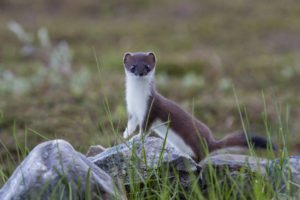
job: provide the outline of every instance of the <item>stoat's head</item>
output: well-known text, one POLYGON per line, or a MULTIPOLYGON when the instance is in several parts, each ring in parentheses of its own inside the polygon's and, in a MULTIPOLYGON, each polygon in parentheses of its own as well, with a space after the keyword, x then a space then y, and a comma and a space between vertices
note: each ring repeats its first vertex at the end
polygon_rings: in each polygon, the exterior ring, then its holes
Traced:
POLYGON ((125 74, 129 74, 138 77, 145 77, 149 75, 154 73, 155 69, 156 59, 154 53, 150 52, 136 52, 134 53, 125 53, 123 61, 125 70, 127 73, 125 74))

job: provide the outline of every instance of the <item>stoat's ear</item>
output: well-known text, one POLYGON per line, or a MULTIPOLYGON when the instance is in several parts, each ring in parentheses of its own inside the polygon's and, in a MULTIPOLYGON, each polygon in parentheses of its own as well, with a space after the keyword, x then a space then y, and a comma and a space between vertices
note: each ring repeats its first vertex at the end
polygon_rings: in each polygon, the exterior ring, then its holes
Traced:
POLYGON ((124 65, 132 55, 130 52, 126 52, 124 55, 123 60, 124 65))
POLYGON ((156 61, 156 58, 154 53, 153 52, 149 52, 148 55, 149 60, 151 63, 151 64, 155 65, 156 61))

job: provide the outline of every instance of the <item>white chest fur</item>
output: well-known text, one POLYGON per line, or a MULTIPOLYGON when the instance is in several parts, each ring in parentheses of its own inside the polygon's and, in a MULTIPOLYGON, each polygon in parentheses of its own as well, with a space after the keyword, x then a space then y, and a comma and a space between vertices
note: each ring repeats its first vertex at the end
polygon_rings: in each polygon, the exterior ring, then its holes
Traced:
MULTIPOLYGON (((130 116, 128 129, 129 134, 131 134, 131 131, 134 131, 135 124, 139 125, 140 129, 144 120, 147 116, 146 115, 148 104, 148 100, 151 93, 152 85, 154 78, 154 70, 145 77, 138 77, 133 75, 126 71, 125 70, 126 76, 126 95, 127 111, 130 116)), ((195 155, 191 147, 186 144, 182 138, 171 129, 167 127, 167 124, 157 119, 151 126, 151 130, 158 134, 161 138, 165 138, 168 132, 167 141, 168 143, 181 152, 195 158, 195 155)), ((125 132, 126 137, 127 136, 125 132)))
POLYGON ((141 126, 145 117, 147 109, 147 105, 149 97, 151 93, 151 84, 152 74, 150 74, 146 77, 138 77, 131 74, 129 74, 126 70, 126 96, 127 110, 130 116, 134 118, 138 121, 138 125, 141 126))
POLYGON ((176 149, 180 152, 188 155, 192 157, 195 157, 195 154, 191 148, 191 147, 186 144, 183 139, 170 128, 169 128, 167 124, 159 120, 157 120, 152 124, 151 129, 152 130, 162 138, 164 139, 166 136, 167 133, 167 143, 174 147, 176 149))

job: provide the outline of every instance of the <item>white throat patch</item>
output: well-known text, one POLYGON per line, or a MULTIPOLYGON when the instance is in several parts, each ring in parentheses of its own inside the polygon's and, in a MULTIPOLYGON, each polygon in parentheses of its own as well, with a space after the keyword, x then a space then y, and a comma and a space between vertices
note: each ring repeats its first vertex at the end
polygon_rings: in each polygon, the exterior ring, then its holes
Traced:
POLYGON ((141 126, 145 117, 147 109, 147 105, 149 97, 151 93, 152 82, 154 81, 154 74, 155 70, 153 69, 147 76, 143 77, 139 77, 132 74, 126 70, 125 69, 126 77, 126 97, 127 109, 128 113, 137 119, 138 121, 139 126, 141 126))

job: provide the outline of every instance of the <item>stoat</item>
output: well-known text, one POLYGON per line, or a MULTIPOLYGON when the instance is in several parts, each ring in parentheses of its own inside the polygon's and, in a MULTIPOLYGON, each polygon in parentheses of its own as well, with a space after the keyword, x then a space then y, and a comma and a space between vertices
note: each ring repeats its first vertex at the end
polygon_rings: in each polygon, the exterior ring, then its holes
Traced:
MULTIPOLYGON (((202 122, 198 120, 175 103, 172 101, 164 97, 156 91, 155 84, 155 76, 156 58, 153 52, 137 52, 135 53, 125 53, 123 60, 126 77, 126 98, 128 117, 127 127, 123 134, 123 138, 127 138, 133 134, 135 130, 139 127, 139 135, 150 130, 154 132, 164 139, 167 134, 167 143, 168 143, 183 153, 191 156, 194 160, 199 161, 203 159, 208 153, 217 150, 228 147, 248 147, 248 143, 245 135, 243 132, 231 134, 220 140, 216 140, 213 136, 212 131, 202 122)), ((267 148, 267 141, 264 137, 254 136, 249 136, 248 138, 250 143, 252 143, 254 147, 267 148)))

